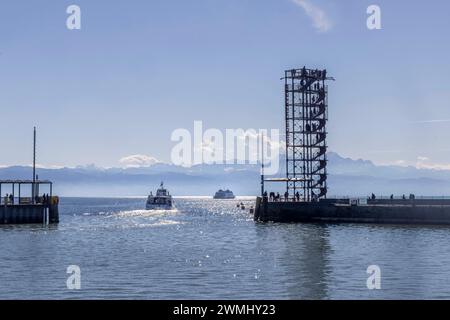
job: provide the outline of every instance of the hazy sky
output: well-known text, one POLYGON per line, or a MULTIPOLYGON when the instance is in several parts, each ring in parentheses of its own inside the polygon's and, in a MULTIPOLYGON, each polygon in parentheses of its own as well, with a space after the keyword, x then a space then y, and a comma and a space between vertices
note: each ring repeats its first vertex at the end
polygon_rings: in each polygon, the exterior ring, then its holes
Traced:
POLYGON ((31 137, 33 124, 39 127, 38 162, 44 165, 72 166, 95 163, 100 166, 119 166, 121 158, 136 154, 148 155, 164 161, 170 161, 170 150, 175 144, 169 140, 173 130, 179 128, 192 129, 194 120, 202 120, 207 128, 283 128, 283 83, 279 80, 285 69, 296 67, 327 68, 337 81, 329 85, 329 148, 345 156, 368 159, 381 163, 417 164, 421 166, 450 167, 450 18, 450 2, 443 0, 422 1, 388 0, 145 0, 74 0, 70 1, 54 0, 2 0, 0 6, 0 132, 1 136, 0 165, 31 163, 31 137), (82 30, 66 29, 66 8, 72 4, 80 5, 82 12, 82 30), (367 30, 367 6, 376 3, 382 10, 382 30, 367 30))

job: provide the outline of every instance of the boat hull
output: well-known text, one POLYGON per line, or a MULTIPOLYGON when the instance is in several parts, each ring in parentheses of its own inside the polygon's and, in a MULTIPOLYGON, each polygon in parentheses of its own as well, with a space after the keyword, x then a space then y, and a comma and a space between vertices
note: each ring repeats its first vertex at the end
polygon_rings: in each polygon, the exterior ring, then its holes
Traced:
POLYGON ((146 210, 170 210, 174 207, 170 204, 151 204, 147 203, 146 206, 146 210))

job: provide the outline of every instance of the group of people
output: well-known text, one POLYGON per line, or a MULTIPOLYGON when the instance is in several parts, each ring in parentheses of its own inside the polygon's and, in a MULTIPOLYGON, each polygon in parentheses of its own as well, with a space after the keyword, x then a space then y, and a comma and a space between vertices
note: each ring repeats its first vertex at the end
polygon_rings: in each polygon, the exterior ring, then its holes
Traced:
MULTIPOLYGON (((36 204, 42 204, 46 205, 50 204, 50 198, 49 194, 44 194, 40 197, 36 195, 34 200, 36 204)), ((3 199, 3 204, 6 205, 14 205, 15 203, 15 198, 13 194, 6 194, 3 199)))
MULTIPOLYGON (((373 192, 369 198, 369 200, 376 200, 376 197, 374 193, 373 192)), ((409 200, 413 200, 415 199, 415 195, 414 194, 410 194, 409 196, 409 200)), ((390 200, 394 200, 394 196, 392 193, 390 196, 390 200)), ((406 200, 406 197, 404 193, 402 196, 402 200, 406 200)))
MULTIPOLYGON (((272 202, 278 202, 283 201, 279 192, 275 193, 276 192, 271 192, 268 194, 266 190, 263 195, 263 199, 267 199, 272 202)), ((292 201, 300 201, 300 193, 297 191, 292 199, 292 201)), ((286 191, 284 194, 284 200, 285 202, 289 201, 289 193, 286 191)))
POLYGON ((36 196, 35 198, 35 202, 38 203, 43 204, 45 205, 50 204, 50 198, 49 194, 43 194, 43 196, 41 197, 36 196))
POLYGON ((2 202, 6 205, 10 204, 14 204, 14 198, 13 194, 8 195, 7 193, 4 198, 4 202, 2 202))

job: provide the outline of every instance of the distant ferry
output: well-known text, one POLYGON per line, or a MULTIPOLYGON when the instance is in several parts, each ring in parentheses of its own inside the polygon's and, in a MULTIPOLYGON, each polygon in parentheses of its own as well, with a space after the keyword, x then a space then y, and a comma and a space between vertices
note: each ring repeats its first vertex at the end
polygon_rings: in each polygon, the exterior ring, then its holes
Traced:
POLYGON ((169 210, 172 209, 172 197, 169 193, 164 187, 164 185, 162 181, 160 187, 157 191, 155 197, 151 192, 147 199, 146 206, 146 210, 159 209, 165 210, 169 210))
POLYGON ((214 199, 235 199, 235 197, 232 191, 228 190, 220 190, 216 192, 214 196, 214 199))

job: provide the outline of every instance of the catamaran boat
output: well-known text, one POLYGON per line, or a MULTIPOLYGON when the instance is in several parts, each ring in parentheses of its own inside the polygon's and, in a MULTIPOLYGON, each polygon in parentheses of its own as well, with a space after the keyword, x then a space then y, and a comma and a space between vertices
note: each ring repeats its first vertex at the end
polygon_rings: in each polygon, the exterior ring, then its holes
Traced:
POLYGON ((235 196, 232 191, 228 190, 220 190, 215 193, 214 198, 215 199, 235 199, 235 196))
POLYGON ((172 197, 169 193, 164 187, 164 185, 162 181, 160 187, 157 191, 155 196, 151 192, 147 199, 146 206, 146 210, 152 210, 156 209, 163 210, 168 210, 172 209, 172 197))

